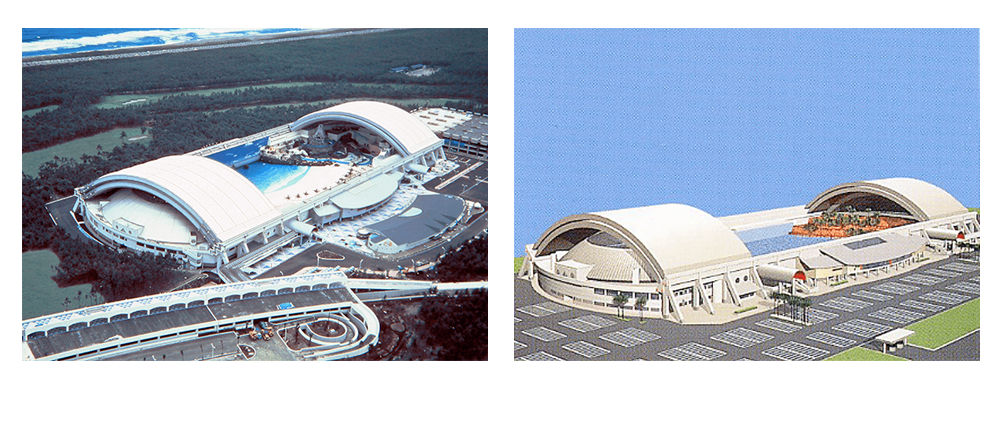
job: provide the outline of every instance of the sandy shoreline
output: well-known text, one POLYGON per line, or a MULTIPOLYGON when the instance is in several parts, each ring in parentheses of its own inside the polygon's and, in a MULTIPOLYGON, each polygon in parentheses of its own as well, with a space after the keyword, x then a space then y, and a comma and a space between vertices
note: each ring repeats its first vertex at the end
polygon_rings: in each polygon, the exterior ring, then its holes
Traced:
POLYGON ((314 38, 330 38, 353 34, 360 31, 364 33, 385 31, 386 29, 340 28, 336 29, 314 29, 299 31, 292 31, 279 34, 263 35, 247 35, 228 37, 223 37, 206 41, 145 46, 137 48, 121 48, 56 55, 46 55, 22 57, 22 67, 30 67, 34 65, 62 64, 95 60, 147 56, 196 50, 235 47, 241 45, 251 45, 292 41, 314 38))

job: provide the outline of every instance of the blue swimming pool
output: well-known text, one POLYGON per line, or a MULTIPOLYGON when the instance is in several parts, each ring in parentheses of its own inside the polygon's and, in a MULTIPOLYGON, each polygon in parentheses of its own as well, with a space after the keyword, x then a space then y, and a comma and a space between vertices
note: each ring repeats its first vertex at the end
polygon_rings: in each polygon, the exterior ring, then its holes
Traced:
POLYGON ((793 235, 780 235, 782 236, 773 237, 744 243, 753 257, 781 251, 798 248, 831 240, 829 238, 821 237, 809 237, 793 235))
POLYGON ((788 235, 794 225, 791 223, 773 225, 761 228, 740 231, 735 234, 742 240, 752 255, 757 256, 806 246, 827 241, 830 238, 818 237, 808 237, 793 235, 788 235))
POLYGON ((258 161, 250 163, 247 167, 237 167, 236 170, 242 175, 252 182, 256 187, 266 194, 281 190, 295 184, 305 176, 310 167, 304 166, 270 164, 258 161))

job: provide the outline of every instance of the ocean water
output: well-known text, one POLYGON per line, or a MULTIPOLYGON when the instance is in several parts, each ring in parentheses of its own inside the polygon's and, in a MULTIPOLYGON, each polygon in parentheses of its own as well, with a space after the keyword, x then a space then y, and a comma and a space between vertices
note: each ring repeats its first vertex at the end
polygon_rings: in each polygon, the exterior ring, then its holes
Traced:
POLYGON ((278 34, 303 30, 299 28, 276 28, 272 29, 250 28, 241 29, 225 28, 47 28, 22 28, 22 57, 69 54, 90 51, 94 51, 196 42, 211 42, 219 39, 245 36, 278 34))

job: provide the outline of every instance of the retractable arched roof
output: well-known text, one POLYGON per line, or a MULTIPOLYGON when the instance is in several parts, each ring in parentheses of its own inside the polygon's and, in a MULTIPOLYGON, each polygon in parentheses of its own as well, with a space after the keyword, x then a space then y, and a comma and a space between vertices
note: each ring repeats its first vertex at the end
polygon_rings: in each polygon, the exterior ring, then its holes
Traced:
POLYGON ((369 129, 378 134, 405 156, 416 154, 424 150, 442 145, 444 141, 439 138, 420 120, 402 109, 385 103, 370 101, 353 101, 338 105, 303 116, 293 123, 289 128, 293 131, 300 130, 317 123, 340 121, 353 123, 369 129))
POLYGON ((645 272, 658 281, 670 274, 751 257, 750 253, 741 240, 718 219, 694 207, 678 204, 667 204, 569 216, 557 222, 545 231, 534 247, 542 255, 567 248, 566 237, 577 235, 576 240, 600 231, 608 233, 636 252, 637 259, 645 272))
POLYGON ((85 191, 88 198, 119 188, 133 188, 155 195, 176 209, 201 230, 205 236, 218 242, 224 242, 243 233, 249 229, 280 215, 259 189, 236 171, 214 160, 202 157, 185 155, 165 157, 102 176, 90 184, 85 191))
MULTIPOLYGON (((964 213, 968 210, 951 195, 942 189, 929 183, 914 178, 889 178, 884 179, 846 183, 830 188, 819 195, 805 207, 810 212, 818 212, 859 201, 870 200, 872 196, 886 200, 899 206, 920 222, 964 213)), ((863 207, 855 206, 862 211, 863 207)))

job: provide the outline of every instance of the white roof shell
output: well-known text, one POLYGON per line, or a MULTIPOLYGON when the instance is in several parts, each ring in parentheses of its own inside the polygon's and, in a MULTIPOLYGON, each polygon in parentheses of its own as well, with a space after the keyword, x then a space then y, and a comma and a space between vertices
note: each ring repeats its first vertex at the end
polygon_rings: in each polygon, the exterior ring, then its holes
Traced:
POLYGON ((543 252, 549 243, 563 233, 576 229, 595 229, 607 232, 619 238, 635 251, 644 271, 658 281, 669 275, 708 266, 751 257, 750 252, 739 238, 718 219, 694 207, 678 204, 666 204, 653 206, 608 211, 570 216, 559 221, 549 228, 536 243, 535 248, 543 252))
POLYGON ((259 189, 236 171, 214 160, 202 157, 185 155, 165 157, 102 176, 87 187, 87 198, 118 188, 132 188, 148 192, 166 201, 200 229, 205 236, 220 242, 225 242, 242 234, 248 230, 281 215, 259 189))
POLYGON ((372 101, 353 101, 338 105, 303 116, 290 126, 291 131, 300 130, 315 123, 331 121, 341 121, 350 122, 372 130, 392 145, 405 156, 416 154, 424 150, 443 145, 443 140, 439 138, 422 122, 418 118, 399 108, 388 104, 372 101))
POLYGON ((921 180, 910 178, 888 178, 875 180, 854 182, 838 185, 823 192, 806 206, 807 210, 814 212, 821 208, 824 203, 837 196, 849 193, 867 193, 884 197, 900 205, 920 221, 942 218, 969 212, 963 205, 947 192, 936 186, 921 180))

